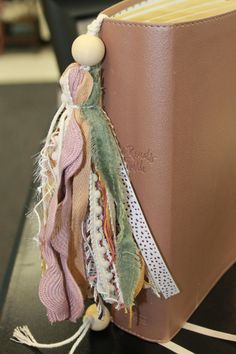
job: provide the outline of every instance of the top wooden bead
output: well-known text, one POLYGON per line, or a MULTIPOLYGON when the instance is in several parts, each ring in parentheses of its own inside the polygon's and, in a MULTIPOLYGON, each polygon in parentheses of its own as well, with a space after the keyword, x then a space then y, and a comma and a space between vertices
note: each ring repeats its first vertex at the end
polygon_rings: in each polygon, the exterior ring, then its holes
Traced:
POLYGON ((101 62, 105 54, 105 46, 103 42, 99 37, 89 34, 85 34, 78 36, 74 41, 72 45, 72 55, 75 61, 81 65, 88 66, 92 66, 96 65, 101 62))

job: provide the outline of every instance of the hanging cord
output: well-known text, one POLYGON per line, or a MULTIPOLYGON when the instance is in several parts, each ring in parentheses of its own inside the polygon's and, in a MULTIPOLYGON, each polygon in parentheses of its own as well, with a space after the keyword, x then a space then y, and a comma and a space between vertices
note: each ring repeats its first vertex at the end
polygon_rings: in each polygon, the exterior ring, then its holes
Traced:
POLYGON ((87 30, 87 34, 96 36, 100 31, 103 20, 109 17, 106 15, 101 13, 101 14, 98 15, 96 19, 92 21, 92 23, 88 25, 87 30))
POLYGON ((75 334, 69 338, 59 342, 50 344, 44 344, 37 342, 27 326, 17 327, 14 331, 11 340, 17 343, 27 345, 31 347, 44 349, 51 349, 61 347, 75 341, 69 353, 69 354, 73 354, 78 346, 86 335, 89 330, 91 329, 95 331, 100 331, 106 328, 109 324, 111 319, 110 314, 108 310, 104 305, 103 309, 104 313, 102 318, 100 320, 96 305, 94 304, 89 306, 85 313, 83 318, 83 322, 81 326, 75 334))
MULTIPOLYGON (((85 336, 88 330, 85 330, 77 339, 73 345, 69 353, 69 354, 73 354, 81 342, 82 340, 85 336)), ((90 324, 88 328, 89 330, 90 326, 90 324)))
MULTIPOLYGON (((55 343, 50 344, 46 344, 38 343, 35 339, 27 326, 19 327, 18 327, 14 330, 13 337, 10 339, 13 341, 20 344, 24 344, 32 347, 39 348, 45 348, 49 349, 61 347, 70 343, 76 340, 77 345, 80 345, 79 344, 86 334, 90 328, 91 324, 91 319, 89 318, 84 318, 83 323, 79 329, 74 335, 67 339, 66 340, 55 343)), ((77 346, 73 345, 73 346, 69 354, 73 353, 77 346)))

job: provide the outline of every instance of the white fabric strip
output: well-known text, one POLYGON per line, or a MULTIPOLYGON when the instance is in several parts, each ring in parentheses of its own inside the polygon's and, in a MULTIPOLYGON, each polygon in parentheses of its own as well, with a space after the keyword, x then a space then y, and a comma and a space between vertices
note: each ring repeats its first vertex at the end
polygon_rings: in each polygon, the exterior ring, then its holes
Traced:
POLYGON ((157 246, 146 221, 141 208, 138 201, 124 165, 121 162, 120 167, 120 175, 127 193, 127 205, 126 207, 128 215, 129 221, 132 227, 133 235, 136 241, 152 277, 152 279, 160 290, 165 299, 167 299, 174 295, 178 294, 179 290, 169 271, 167 266, 157 246))
POLYGON ((97 273, 97 279, 96 288, 99 294, 101 294, 104 300, 112 303, 116 301, 114 294, 114 287, 111 283, 111 279, 113 278, 113 274, 110 269, 109 261, 104 258, 105 252, 106 254, 106 249, 103 245, 103 238, 105 238, 102 228, 102 207, 98 204, 101 197, 101 192, 97 189, 96 184, 98 179, 97 175, 91 172, 90 176, 89 199, 90 212, 89 219, 89 230, 91 239, 91 243, 93 256, 95 262, 97 273))
POLYGON ((236 335, 223 332, 210 329, 198 325, 192 324, 187 322, 182 328, 183 328, 190 331, 204 335, 212 337, 219 339, 236 342, 236 335))

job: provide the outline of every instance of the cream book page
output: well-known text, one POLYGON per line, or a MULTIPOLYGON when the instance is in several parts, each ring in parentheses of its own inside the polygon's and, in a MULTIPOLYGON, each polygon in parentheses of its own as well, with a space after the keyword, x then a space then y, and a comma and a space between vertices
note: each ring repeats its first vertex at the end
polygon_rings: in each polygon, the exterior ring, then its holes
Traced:
POLYGON ((113 17, 120 20, 155 23, 173 23, 184 22, 202 19, 226 13, 231 11, 236 10, 236 0, 147 0, 123 10, 113 17))

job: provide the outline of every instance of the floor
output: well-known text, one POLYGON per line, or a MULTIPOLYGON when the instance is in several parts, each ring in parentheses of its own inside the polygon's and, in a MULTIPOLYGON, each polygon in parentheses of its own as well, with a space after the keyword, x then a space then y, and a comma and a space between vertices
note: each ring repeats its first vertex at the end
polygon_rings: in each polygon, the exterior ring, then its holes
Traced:
MULTIPOLYGON (((52 48, 49 46, 45 46, 41 50, 32 52, 18 52, 14 51, 12 52, 4 53, 4 55, 0 55, 0 84, 6 84, 29 83, 56 82, 58 81, 59 73, 57 66, 56 60, 52 48)), ((94 18, 89 19, 80 21, 77 23, 77 27, 78 33, 82 34, 85 33, 88 25, 94 18)))
POLYGON ((10 51, 0 55, 0 162, 1 166, 0 183, 0 246, 0 307, 6 291, 9 276, 15 258, 14 254, 18 244, 21 225, 24 218, 24 214, 28 211, 27 198, 31 189, 32 178, 34 166, 33 157, 40 149, 40 143, 45 136, 49 125, 57 107, 58 81, 59 74, 53 52, 50 46, 42 46, 44 47, 36 52, 27 51, 23 52, 15 51, 10 51))
POLYGON ((50 46, 45 46, 41 50, 33 52, 19 52, 13 51, 0 55, 0 84, 34 83, 51 82, 57 82, 59 74, 54 54, 50 46))

